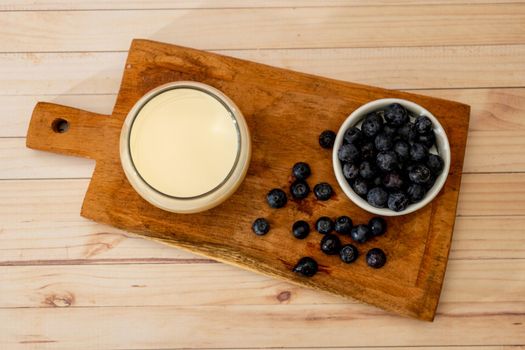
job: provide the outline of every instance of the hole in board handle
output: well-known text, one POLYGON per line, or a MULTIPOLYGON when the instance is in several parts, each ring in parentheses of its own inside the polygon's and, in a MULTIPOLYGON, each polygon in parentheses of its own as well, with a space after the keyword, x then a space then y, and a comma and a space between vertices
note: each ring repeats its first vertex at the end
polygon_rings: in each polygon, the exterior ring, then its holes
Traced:
POLYGON ((69 123, 67 120, 60 118, 54 119, 51 125, 52 130, 56 133, 64 133, 68 131, 69 127, 69 123))

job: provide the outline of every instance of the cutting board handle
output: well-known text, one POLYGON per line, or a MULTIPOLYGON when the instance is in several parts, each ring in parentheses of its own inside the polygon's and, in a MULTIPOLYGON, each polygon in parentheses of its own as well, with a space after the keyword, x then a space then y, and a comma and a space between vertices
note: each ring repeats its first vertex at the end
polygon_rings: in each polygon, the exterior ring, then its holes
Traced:
POLYGON ((63 154, 91 158, 95 159, 95 156, 105 144, 104 139, 109 125, 113 118, 109 116, 90 112, 74 108, 56 104, 43 102, 39 102, 35 107, 32 115, 27 135, 26 144, 29 148, 63 154))

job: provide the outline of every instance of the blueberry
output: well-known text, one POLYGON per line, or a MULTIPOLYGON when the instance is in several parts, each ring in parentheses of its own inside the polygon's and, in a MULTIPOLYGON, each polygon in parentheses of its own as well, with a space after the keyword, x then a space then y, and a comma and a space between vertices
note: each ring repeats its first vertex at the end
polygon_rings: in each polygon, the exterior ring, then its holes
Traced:
POLYGON ((292 233, 295 238, 300 239, 304 239, 309 235, 310 229, 309 225, 306 221, 300 220, 294 223, 292 227, 292 233))
POLYGON ((336 133, 330 130, 324 130, 319 136, 319 143, 321 147, 327 149, 331 149, 333 146, 335 141, 336 135, 336 133))
POLYGON ((267 197, 267 201, 270 207, 275 208, 280 208, 286 205, 287 201, 287 197, 285 192, 283 190, 275 188, 268 192, 267 197))
POLYGON ((399 140, 394 145, 393 149, 397 156, 399 161, 403 162, 409 159, 410 155, 410 148, 409 144, 405 141, 399 140))
POLYGON ((352 163, 344 163, 343 168, 343 174, 346 179, 349 180, 355 179, 359 174, 359 168, 356 164, 352 163))
POLYGON ((387 124, 383 126, 383 133, 385 134, 393 137, 394 136, 397 134, 397 128, 391 125, 387 124))
POLYGON ((407 196, 411 203, 415 203, 421 201, 424 197, 426 192, 425 189, 422 185, 418 184, 411 184, 407 189, 407 196))
POLYGON ((427 161, 427 166, 431 171, 434 175, 440 175, 442 171, 444 166, 444 162, 442 158, 438 155, 434 154, 429 154, 427 161))
POLYGON ((292 175, 298 180, 306 180, 311 174, 311 170, 309 164, 308 164, 304 162, 299 162, 295 164, 294 165, 292 169, 292 175))
POLYGON ((361 224, 356 226, 352 228, 350 235, 352 239, 356 242, 360 243, 364 243, 371 237, 370 228, 366 225, 361 224))
POLYGON ((421 162, 425 160, 427 158, 428 154, 428 148, 424 145, 420 143, 414 143, 410 148, 410 159, 416 162, 421 162))
POLYGON ((401 105, 397 103, 395 103, 388 106, 385 111, 384 117, 387 123, 395 127, 399 127, 406 123, 409 119, 407 110, 401 105))
POLYGON ((398 212, 402 211, 406 209, 409 203, 409 200, 407 196, 402 192, 398 191, 399 192, 394 192, 389 195, 388 200, 388 208, 394 211, 398 212))
POLYGON ((363 178, 359 177, 355 179, 353 184, 352 187, 354 191, 357 194, 362 197, 366 196, 368 192, 368 183, 363 178))
POLYGON ((375 146, 378 151, 386 151, 392 148, 393 144, 392 137, 382 132, 375 137, 374 142, 375 146))
POLYGON ((297 273, 306 277, 311 277, 315 275, 317 273, 318 269, 318 265, 316 261, 312 258, 310 257, 302 257, 297 263, 293 269, 293 272, 297 273))
POLYGON ((340 234, 347 235, 349 235, 352 229, 353 225, 352 219, 350 217, 346 216, 341 216, 337 218, 336 217, 335 226, 335 231, 340 234))
POLYGON ((368 115, 367 115, 364 120, 361 126, 361 130, 366 137, 370 137, 371 138, 378 134, 381 130, 383 126, 383 120, 380 114, 378 113, 372 113, 368 115))
POLYGON ((435 143, 435 135, 433 131, 430 131, 430 132, 426 134, 418 135, 416 139, 416 142, 420 143, 426 146, 427 148, 431 148, 435 143))
POLYGON ((378 176, 374 178, 371 182, 371 186, 374 187, 382 186, 383 185, 383 181, 382 176, 378 176))
POLYGON ((414 124, 410 122, 407 123, 399 128, 398 127, 397 133, 401 139, 402 139, 407 142, 412 142, 416 139, 417 135, 414 124))
POLYGON ((363 143, 360 149, 362 159, 367 160, 375 159, 376 153, 375 145, 372 141, 368 141, 368 142, 363 143))
POLYGON ((382 152, 377 155, 376 159, 376 163, 380 170, 385 172, 389 172, 395 170, 399 165, 397 156, 395 152, 393 151, 385 151, 387 152, 382 152))
POLYGON ((426 166, 419 164, 414 166, 410 169, 410 170, 408 174, 410 181, 411 181, 417 184, 424 184, 428 183, 431 179, 431 174, 430 170, 426 166))
POLYGON ((345 162, 354 162, 358 160, 359 158, 359 150, 355 145, 351 144, 346 144, 342 146, 341 146, 338 151, 338 157, 340 161, 345 162))
POLYGON ((252 227, 252 231, 257 235, 264 235, 269 232, 270 228, 270 225, 268 221, 264 218, 258 218, 253 222, 252 227))
POLYGON ((416 119, 415 124, 415 129, 418 134, 428 134, 432 129, 433 125, 431 120, 426 116, 421 116, 416 119))
POLYGON ((326 234, 322 239, 320 243, 320 247, 321 251, 328 255, 334 255, 338 253, 340 249, 341 243, 339 239, 336 235, 332 234, 326 234))
POLYGON ((374 217, 369 221, 368 225, 370 229, 370 232, 372 236, 379 236, 384 234, 385 233, 387 228, 387 224, 385 220, 381 217, 374 217))
POLYGON ((329 200, 333 193, 332 186, 327 183, 320 183, 314 186, 314 193, 317 199, 321 201, 324 201, 329 200))
POLYGON ((388 197, 388 193, 381 187, 375 187, 370 190, 367 195, 367 202, 371 205, 375 207, 382 208, 386 206, 388 197))
POLYGON ((306 198, 310 191, 310 189, 308 185, 305 181, 301 180, 295 180, 290 187, 290 191, 294 199, 302 199, 306 198))
POLYGON ((361 130, 356 127, 350 127, 345 133, 343 137, 343 141, 346 143, 351 143, 355 145, 359 144, 363 137, 361 130))
POLYGON ((358 250, 354 245, 350 244, 349 244, 342 247, 339 253, 340 257, 343 262, 348 264, 353 262, 358 258, 359 254, 358 250))
POLYGON ((382 181, 383 185, 388 189, 399 189, 403 187, 404 183, 404 182, 400 174, 396 172, 391 172, 384 175, 382 181))
POLYGON ((316 229, 319 233, 323 234, 327 234, 332 232, 334 229, 334 221, 328 217, 324 216, 319 218, 316 222, 316 229))
POLYGON ((360 165, 359 170, 359 175, 363 178, 368 180, 371 179, 376 176, 377 172, 375 167, 371 162, 367 161, 363 161, 360 165))
POLYGON ((372 248, 367 252, 366 259, 368 266, 372 267, 373 268, 380 268, 384 266, 386 262, 386 256, 384 252, 379 248, 372 248))
POLYGON ((424 184, 423 185, 427 192, 428 191, 433 187, 433 186, 436 180, 436 176, 435 176, 431 173, 430 179, 424 184))

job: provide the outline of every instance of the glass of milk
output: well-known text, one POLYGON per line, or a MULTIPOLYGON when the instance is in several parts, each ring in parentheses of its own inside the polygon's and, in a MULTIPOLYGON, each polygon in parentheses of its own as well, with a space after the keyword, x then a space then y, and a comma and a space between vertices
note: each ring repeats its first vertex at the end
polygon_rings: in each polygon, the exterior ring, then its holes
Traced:
POLYGON ((192 213, 206 210, 218 205, 233 194, 245 177, 250 162, 251 146, 249 131, 244 118, 237 106, 222 92, 208 85, 196 82, 180 81, 160 86, 149 92, 140 99, 129 112, 123 124, 120 140, 120 158, 126 176, 132 186, 145 200, 164 210, 180 213, 192 213))

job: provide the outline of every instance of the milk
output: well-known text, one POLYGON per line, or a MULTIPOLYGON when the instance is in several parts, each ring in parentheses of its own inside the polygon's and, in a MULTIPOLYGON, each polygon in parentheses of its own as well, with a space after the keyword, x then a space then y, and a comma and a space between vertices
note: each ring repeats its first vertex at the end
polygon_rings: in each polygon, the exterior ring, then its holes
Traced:
POLYGON ((170 196, 184 198, 199 196, 215 189, 225 181, 235 166, 239 151, 239 131, 231 112, 213 96, 199 90, 190 88, 177 88, 162 92, 147 102, 138 113, 131 128, 129 141, 130 153, 134 167, 145 182, 157 191, 170 196))

